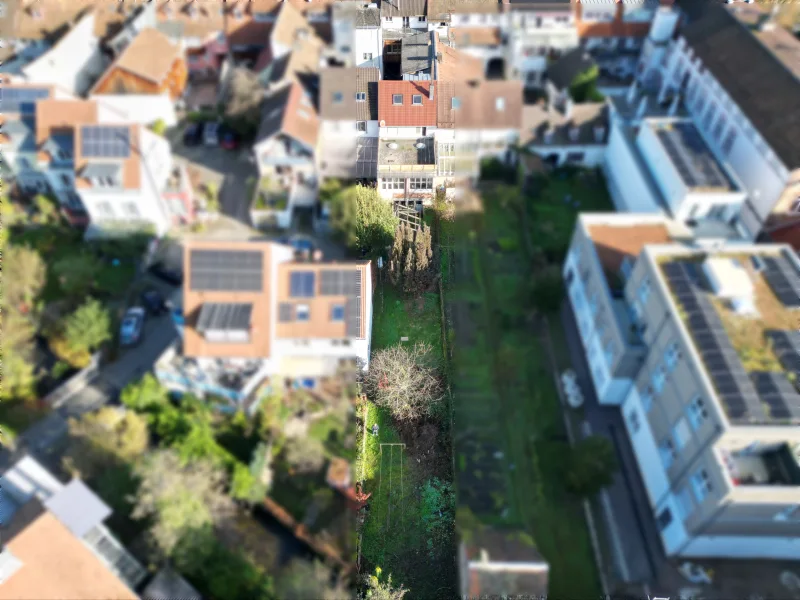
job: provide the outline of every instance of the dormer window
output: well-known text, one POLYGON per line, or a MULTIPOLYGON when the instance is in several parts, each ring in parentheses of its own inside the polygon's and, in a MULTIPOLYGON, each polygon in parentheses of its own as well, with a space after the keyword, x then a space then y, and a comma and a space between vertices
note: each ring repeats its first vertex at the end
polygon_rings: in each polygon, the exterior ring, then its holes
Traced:
POLYGON ((365 102, 366 100, 366 93, 364 92, 357 92, 356 95, 356 101, 359 102, 365 102))
POLYGON ((403 103, 403 95, 401 94, 393 94, 392 97, 392 104, 395 105, 402 105, 403 103))
POLYGON ((412 105, 419 106, 423 105, 422 104, 422 95, 418 95, 414 94, 416 95, 412 95, 412 105))
POLYGON ((451 102, 451 106, 453 110, 459 109, 461 106, 461 101, 458 97, 453 97, 451 102))
POLYGON ((344 321, 344 305, 339 304, 333 306, 331 310, 331 321, 340 322, 344 321))

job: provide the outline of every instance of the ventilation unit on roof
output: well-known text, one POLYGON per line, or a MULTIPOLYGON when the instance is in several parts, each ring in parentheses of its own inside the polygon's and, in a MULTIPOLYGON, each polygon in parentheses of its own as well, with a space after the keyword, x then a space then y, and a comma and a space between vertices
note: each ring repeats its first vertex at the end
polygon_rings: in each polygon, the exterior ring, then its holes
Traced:
POLYGON ((387 147, 394 150, 398 148, 398 144, 394 142, 391 142, 387 144, 387 147))

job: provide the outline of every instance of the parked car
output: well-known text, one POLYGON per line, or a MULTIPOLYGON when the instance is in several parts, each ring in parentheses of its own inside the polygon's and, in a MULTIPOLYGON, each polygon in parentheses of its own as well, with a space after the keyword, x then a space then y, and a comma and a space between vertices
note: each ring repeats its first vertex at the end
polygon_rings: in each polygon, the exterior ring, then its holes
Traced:
POLYGON ((149 313, 155 316, 161 315, 167 311, 167 304, 162 294, 156 288, 148 288, 142 292, 141 299, 143 304, 149 313))
POLYGON ((227 129, 221 129, 221 139, 220 143, 221 147, 227 150, 236 150, 239 146, 239 141, 238 137, 234 131, 227 129))
POLYGON ((181 286, 183 282, 183 274, 178 270, 170 268, 161 262, 155 262, 149 269, 150 273, 154 276, 174 286, 181 286))
POLYGON ((209 146, 215 146, 219 145, 219 123, 215 122, 209 122, 205 124, 203 132, 203 139, 204 145, 209 146))
POLYGON ((184 146, 195 146, 200 144, 203 136, 203 127, 202 123, 190 123, 184 132, 183 140, 184 146))
POLYGON ((127 310, 120 326, 120 344, 123 346, 132 346, 137 344, 141 341, 145 317, 145 310, 140 307, 132 307, 127 310))

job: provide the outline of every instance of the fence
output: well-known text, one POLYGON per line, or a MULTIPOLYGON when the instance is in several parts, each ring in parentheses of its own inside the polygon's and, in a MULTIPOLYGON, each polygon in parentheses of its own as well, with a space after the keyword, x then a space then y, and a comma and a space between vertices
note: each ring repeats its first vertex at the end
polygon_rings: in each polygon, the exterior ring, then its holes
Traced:
POLYGON ((66 402, 72 396, 81 391, 91 383, 98 374, 100 361, 101 353, 97 351, 91 358, 89 365, 58 387, 45 397, 42 401, 45 405, 51 408, 58 408, 66 402))

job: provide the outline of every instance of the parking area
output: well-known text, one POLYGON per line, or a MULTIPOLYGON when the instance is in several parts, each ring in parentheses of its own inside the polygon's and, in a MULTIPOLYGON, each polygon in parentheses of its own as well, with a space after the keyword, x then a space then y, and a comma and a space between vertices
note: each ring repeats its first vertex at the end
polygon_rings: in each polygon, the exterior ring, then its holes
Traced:
POLYGON ((193 145, 187 146, 184 142, 183 136, 188 123, 183 122, 164 133, 172 147, 173 155, 179 160, 184 162, 198 173, 201 183, 214 183, 219 188, 219 200, 222 213, 246 224, 250 223, 249 211, 250 197, 248 181, 253 181, 257 175, 256 167, 252 161, 252 153, 249 145, 242 145, 238 150, 226 150, 219 146, 193 145))

